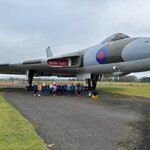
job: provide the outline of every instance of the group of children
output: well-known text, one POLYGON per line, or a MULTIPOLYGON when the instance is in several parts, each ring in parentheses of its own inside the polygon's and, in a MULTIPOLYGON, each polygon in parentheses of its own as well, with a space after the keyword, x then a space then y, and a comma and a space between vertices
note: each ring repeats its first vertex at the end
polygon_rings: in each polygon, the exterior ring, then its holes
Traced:
POLYGON ((77 90, 77 94, 80 95, 84 90, 85 92, 85 88, 87 88, 82 84, 84 83, 79 83, 75 84, 73 83, 69 84, 65 83, 56 84, 54 81, 53 85, 51 82, 50 84, 46 83, 47 84, 43 83, 43 84, 38 83, 34 83, 33 87, 34 95, 34 96, 49 95, 64 95, 64 96, 68 94, 72 96, 74 95, 77 90))

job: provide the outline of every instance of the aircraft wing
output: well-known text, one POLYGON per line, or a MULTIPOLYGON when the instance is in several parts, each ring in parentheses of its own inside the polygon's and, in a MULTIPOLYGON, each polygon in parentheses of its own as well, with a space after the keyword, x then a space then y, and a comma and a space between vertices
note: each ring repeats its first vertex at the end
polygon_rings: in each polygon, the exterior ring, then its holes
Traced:
POLYGON ((75 76, 78 71, 78 70, 82 64, 82 56, 83 56, 81 52, 78 52, 74 53, 69 53, 71 54, 64 55, 57 57, 52 57, 41 59, 30 60, 19 62, 12 62, 4 64, 0 64, 0 73, 9 74, 24 74, 27 72, 25 71, 30 71, 34 72, 34 75, 37 76, 49 76, 53 75, 54 76, 71 77, 75 76))

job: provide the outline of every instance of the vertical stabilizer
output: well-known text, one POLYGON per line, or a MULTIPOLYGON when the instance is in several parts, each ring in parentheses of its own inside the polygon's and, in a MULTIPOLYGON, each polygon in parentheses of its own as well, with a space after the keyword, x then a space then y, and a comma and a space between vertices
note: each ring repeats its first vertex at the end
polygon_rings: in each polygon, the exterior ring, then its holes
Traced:
POLYGON ((46 57, 53 57, 52 51, 51 50, 49 45, 46 49, 46 57))

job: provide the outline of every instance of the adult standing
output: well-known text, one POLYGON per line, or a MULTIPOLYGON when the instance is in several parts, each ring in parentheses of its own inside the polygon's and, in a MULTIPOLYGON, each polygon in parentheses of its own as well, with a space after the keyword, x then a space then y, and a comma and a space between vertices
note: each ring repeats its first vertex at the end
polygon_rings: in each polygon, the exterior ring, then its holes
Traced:
POLYGON ((81 93, 81 86, 79 82, 77 84, 77 92, 79 96, 81 93))
POLYGON ((34 92, 34 96, 37 96, 38 87, 36 82, 35 84, 34 82, 33 90, 34 92))

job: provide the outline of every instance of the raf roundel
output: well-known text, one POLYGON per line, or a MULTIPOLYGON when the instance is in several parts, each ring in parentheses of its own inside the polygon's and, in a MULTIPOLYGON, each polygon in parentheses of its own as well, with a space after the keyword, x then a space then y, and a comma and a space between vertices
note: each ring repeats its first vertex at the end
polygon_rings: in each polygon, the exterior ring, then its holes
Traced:
POLYGON ((101 48, 101 49, 97 51, 96 55, 96 59, 99 64, 105 64, 106 62, 106 48, 104 47, 105 48, 101 48))

